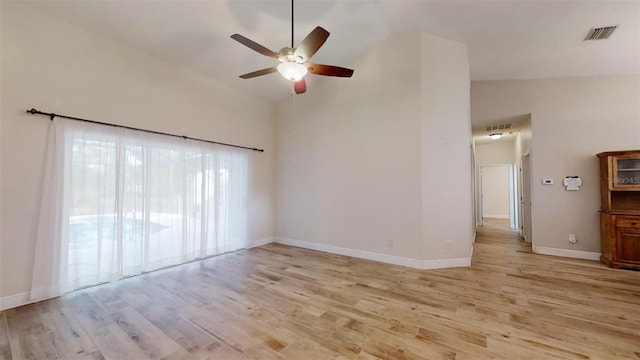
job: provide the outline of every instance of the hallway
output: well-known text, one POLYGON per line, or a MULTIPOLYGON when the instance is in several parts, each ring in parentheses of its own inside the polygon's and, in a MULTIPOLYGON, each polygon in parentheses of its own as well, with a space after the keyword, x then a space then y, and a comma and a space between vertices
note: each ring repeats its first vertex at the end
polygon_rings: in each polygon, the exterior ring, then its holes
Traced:
POLYGON ((483 218, 484 226, 480 226, 476 228, 476 244, 484 244, 499 247, 504 247, 513 251, 532 253, 531 244, 524 242, 523 238, 519 235, 517 230, 513 230, 509 229, 509 220, 507 219, 483 218))

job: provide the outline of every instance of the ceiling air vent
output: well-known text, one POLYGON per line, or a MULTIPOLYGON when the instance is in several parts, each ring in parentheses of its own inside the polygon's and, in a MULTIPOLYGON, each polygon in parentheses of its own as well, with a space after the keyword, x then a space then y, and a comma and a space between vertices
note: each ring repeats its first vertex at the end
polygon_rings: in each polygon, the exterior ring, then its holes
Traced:
POLYGON ((592 40, 598 40, 605 39, 609 38, 614 31, 617 27, 618 26, 606 26, 608 27, 591 28, 590 30, 584 39, 585 41, 592 40))
POLYGON ((498 130, 508 130, 512 128, 512 124, 510 123, 506 124, 499 124, 489 125, 485 127, 485 131, 488 132, 492 132, 498 130))

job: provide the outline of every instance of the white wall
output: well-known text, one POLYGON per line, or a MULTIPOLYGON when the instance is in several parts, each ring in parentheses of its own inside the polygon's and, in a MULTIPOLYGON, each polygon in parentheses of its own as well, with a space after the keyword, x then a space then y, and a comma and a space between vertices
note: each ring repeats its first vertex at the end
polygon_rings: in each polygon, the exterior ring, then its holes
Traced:
POLYGON ((482 216, 485 218, 493 218, 508 219, 509 217, 509 167, 508 165, 502 165, 500 166, 481 166, 480 177, 482 201, 482 216))
POLYGON ((597 153, 610 150, 636 149, 640 147, 640 76, 615 76, 538 80, 488 81, 472 82, 472 118, 481 121, 531 113, 532 131, 531 145, 532 151, 532 222, 534 251, 595 258, 600 251, 600 236, 598 211, 600 207, 597 153), (579 175, 583 180, 581 191, 573 192, 565 191, 561 184, 564 177, 570 175, 579 175), (556 183, 551 186, 542 186, 541 178, 553 178, 556 183), (568 241, 568 233, 575 233, 579 242, 572 246, 568 241))
POLYGON ((356 70, 352 79, 309 77, 309 93, 280 103, 277 109, 276 141, 277 145, 276 236, 282 242, 328 251, 340 252, 413 266, 422 266, 421 260, 468 258, 472 238, 470 160, 469 80, 465 45, 427 35, 405 34, 388 39, 368 51, 351 64, 356 70))
POLYGON ((529 113, 527 120, 523 123, 522 127, 517 134, 514 143, 515 153, 514 160, 519 168, 522 157, 527 154, 531 151, 531 140, 532 136, 531 125, 531 117, 529 113))
POLYGON ((421 185, 419 77, 420 67, 419 34, 410 34, 387 40, 354 62, 355 73, 352 79, 309 77, 307 94, 281 102, 277 109, 276 141, 277 145, 276 236, 281 238, 352 249, 406 258, 421 259, 421 185), (397 54, 403 54, 403 61, 397 61, 397 54), (388 246, 389 240, 393 240, 393 247, 388 246))
POLYGON ((511 164, 515 163, 515 141, 501 141, 499 142, 476 145, 476 165, 501 164, 511 164))
POLYGON ((29 291, 36 227, 42 182, 46 135, 49 122, 46 117, 27 115, 24 110, 33 107, 41 110, 218 141, 246 145, 265 149, 264 153, 250 152, 254 165, 251 182, 249 232, 251 241, 273 237, 274 139, 274 111, 273 106, 206 77, 190 72, 114 41, 91 33, 16 3, 1 2, 1 118, 1 162, 0 299, 29 291))
POLYGON ((473 216, 473 188, 471 172, 471 161, 470 80, 469 65, 466 45, 429 34, 421 34, 421 102, 422 158, 422 210, 423 258, 428 260, 466 258, 470 257, 471 245, 475 231, 473 216))

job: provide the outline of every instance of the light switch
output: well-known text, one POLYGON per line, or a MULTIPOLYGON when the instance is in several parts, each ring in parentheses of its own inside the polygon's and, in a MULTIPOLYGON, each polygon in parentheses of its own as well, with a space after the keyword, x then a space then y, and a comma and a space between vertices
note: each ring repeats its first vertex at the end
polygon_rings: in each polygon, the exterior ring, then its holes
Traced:
POLYGON ((542 182, 543 185, 553 185, 553 179, 546 178, 548 179, 543 179, 542 182))

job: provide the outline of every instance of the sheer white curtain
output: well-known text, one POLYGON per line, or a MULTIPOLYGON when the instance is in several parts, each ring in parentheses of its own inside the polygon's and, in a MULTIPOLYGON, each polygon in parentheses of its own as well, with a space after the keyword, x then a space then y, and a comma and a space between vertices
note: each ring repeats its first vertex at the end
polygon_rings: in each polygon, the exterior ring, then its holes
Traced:
POLYGON ((143 132, 56 118, 51 126, 33 273, 31 296, 33 300, 51 297, 82 287, 110 281, 171 265, 235 250, 246 247, 246 202, 248 183, 249 159, 245 150, 143 132))

